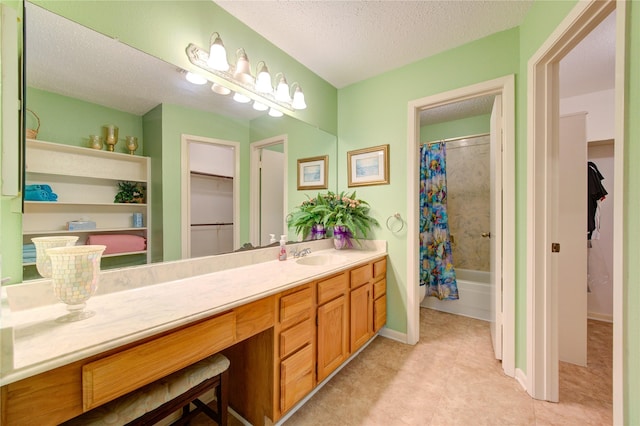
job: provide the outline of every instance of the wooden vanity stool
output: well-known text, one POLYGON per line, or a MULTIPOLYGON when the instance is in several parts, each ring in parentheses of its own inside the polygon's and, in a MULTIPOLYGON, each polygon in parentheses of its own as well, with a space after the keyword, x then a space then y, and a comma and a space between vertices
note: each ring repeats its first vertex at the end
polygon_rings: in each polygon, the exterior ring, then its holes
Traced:
POLYGON ((202 412, 214 420, 221 426, 227 426, 228 396, 228 370, 230 363, 228 359, 220 354, 216 354, 185 368, 110 402, 85 413, 64 423, 63 426, 108 425, 152 425, 182 408, 182 416, 171 425, 180 425, 187 424, 193 417, 202 412), (217 410, 215 411, 198 399, 206 392, 215 388, 217 410), (195 405, 195 409, 190 409, 191 404, 195 405))

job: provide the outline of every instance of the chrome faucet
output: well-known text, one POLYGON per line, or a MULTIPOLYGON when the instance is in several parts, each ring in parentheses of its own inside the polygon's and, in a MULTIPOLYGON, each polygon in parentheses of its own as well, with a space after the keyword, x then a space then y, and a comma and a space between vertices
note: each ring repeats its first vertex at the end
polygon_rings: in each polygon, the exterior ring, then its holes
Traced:
POLYGON ((295 259, 296 258, 303 257, 311 253, 312 252, 310 248, 305 248, 298 251, 297 251, 294 249, 291 253, 295 259))

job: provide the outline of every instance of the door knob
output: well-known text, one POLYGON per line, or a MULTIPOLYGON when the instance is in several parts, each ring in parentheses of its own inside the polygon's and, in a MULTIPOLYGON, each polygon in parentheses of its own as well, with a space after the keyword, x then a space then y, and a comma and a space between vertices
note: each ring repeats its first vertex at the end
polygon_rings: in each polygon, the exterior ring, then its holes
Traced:
POLYGON ((485 232, 481 234, 481 237, 486 238, 488 237, 489 238, 491 237, 491 233, 489 232, 485 232))

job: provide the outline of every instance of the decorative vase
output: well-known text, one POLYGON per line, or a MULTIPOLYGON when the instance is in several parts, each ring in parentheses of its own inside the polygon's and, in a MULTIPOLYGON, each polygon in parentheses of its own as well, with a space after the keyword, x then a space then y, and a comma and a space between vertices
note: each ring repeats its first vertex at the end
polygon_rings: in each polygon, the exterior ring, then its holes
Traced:
POLYGON ((81 245, 83 246, 63 247, 47 249, 47 253, 51 260, 52 278, 54 293, 58 299, 67 305, 68 314, 56 319, 57 322, 73 322, 92 317, 96 312, 85 310, 86 302, 96 291, 98 286, 101 256, 105 249, 106 245, 81 245))
POLYGON ((35 246, 36 250, 36 267, 39 274, 44 278, 51 278, 51 262, 46 250, 52 248, 74 246, 79 237, 77 236, 51 236, 49 237, 36 237, 31 239, 35 246))
POLYGON ((117 126, 113 125, 104 125, 103 128, 104 136, 104 140, 107 145, 107 150, 113 152, 116 145, 118 141, 118 136, 119 130, 117 126))
POLYGON ((311 233, 311 240, 320 240, 325 238, 326 232, 325 227, 321 224, 315 224, 312 226, 311 233))
POLYGON ((138 148, 138 144, 137 137, 133 136, 127 136, 125 137, 125 141, 128 151, 129 149, 129 154, 134 155, 137 148, 138 148))
POLYGON ((103 140, 101 136, 97 135, 90 135, 89 138, 89 147, 94 149, 101 150, 103 147, 103 140))
POLYGON ((334 248, 338 250, 350 248, 352 247, 351 236, 352 238, 351 232, 344 226, 335 226, 333 229, 333 236, 334 248))

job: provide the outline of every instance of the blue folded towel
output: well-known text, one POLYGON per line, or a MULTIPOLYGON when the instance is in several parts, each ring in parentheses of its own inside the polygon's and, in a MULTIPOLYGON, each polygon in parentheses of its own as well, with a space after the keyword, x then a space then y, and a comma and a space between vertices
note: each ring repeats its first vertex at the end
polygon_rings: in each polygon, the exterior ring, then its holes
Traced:
POLYGON ((28 244, 23 244, 23 250, 36 250, 35 244, 33 243, 26 243, 28 244))
POLYGON ((40 189, 30 189, 25 191, 25 195, 24 197, 25 201, 57 201, 58 196, 55 193, 40 189))
POLYGON ((36 263, 37 259, 36 260, 36 256, 23 256, 23 263, 36 263))
POLYGON ((52 192, 52 187, 51 189, 50 185, 44 184, 31 184, 29 185, 25 185, 25 191, 36 190, 43 190, 50 193, 52 192))

